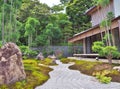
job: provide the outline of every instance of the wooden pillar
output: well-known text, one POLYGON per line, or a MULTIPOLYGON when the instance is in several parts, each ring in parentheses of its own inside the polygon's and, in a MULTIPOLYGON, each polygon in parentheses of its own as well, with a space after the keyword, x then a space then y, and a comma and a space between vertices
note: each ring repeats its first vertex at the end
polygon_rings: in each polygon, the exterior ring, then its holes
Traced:
POLYGON ((111 31, 112 35, 113 44, 111 45, 115 46, 115 36, 114 31, 116 30, 112 29, 112 33, 111 31))
POLYGON ((86 38, 84 38, 83 41, 83 53, 86 54, 86 38))
POLYGON ((120 20, 118 20, 119 32, 119 39, 120 37, 120 20))

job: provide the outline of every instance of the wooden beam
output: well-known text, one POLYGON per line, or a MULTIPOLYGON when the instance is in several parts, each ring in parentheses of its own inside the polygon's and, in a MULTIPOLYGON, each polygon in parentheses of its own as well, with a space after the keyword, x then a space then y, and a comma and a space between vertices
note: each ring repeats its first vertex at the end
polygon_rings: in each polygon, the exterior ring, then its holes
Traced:
POLYGON ((118 20, 119 32, 119 39, 120 37, 120 20, 118 20))

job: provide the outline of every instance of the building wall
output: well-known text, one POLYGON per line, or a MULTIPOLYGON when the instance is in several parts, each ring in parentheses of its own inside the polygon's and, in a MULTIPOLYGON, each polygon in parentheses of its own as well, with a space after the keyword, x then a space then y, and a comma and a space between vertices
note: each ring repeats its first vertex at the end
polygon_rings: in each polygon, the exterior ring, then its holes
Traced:
POLYGON ((114 0, 114 4, 115 16, 116 17, 120 16, 120 0, 114 0))
MULTIPOLYGON (((110 5, 107 6, 103 8, 100 8, 100 9, 96 11, 91 14, 91 18, 92 26, 94 26, 98 24, 104 19, 105 19, 108 12, 112 12, 115 13, 114 9, 114 5, 112 0, 110 4, 110 5)), ((118 1, 120 2, 120 0, 115 0, 118 1)), ((117 9, 117 6, 116 7, 117 9)), ((120 10, 119 11, 120 13, 120 10)), ((117 11, 116 10, 116 12, 117 12, 117 11)))

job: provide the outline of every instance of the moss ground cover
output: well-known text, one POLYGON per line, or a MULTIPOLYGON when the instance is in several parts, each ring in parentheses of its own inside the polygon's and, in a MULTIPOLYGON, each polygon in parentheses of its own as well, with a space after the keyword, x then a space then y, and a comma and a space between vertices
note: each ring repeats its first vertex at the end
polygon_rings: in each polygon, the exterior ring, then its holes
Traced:
POLYGON ((40 60, 39 62, 40 64, 49 65, 56 65, 55 61, 54 63, 53 60, 49 58, 45 58, 44 60, 40 60))
MULTIPOLYGON (((75 62, 75 64, 69 67, 71 69, 78 70, 82 73, 93 76, 96 74, 94 73, 105 73, 103 72, 107 70, 110 72, 106 74, 103 75, 105 76, 103 76, 101 81, 105 82, 104 81, 104 80, 109 79, 110 80, 109 76, 110 78, 111 76, 111 81, 116 82, 120 82, 120 72, 119 72, 116 70, 111 70, 111 65, 107 63, 99 62, 94 62, 82 60, 77 60, 64 58, 60 60, 64 63, 75 62), (109 78, 106 78, 107 77, 109 78)), ((112 64, 112 66, 117 66, 120 64, 112 64)), ((107 80, 106 83, 108 82, 107 80)))
POLYGON ((40 61, 39 60, 31 59, 26 59, 28 60, 23 60, 24 65, 25 69, 26 75, 27 76, 25 80, 18 82, 17 82, 13 84, 8 85, 4 85, 0 86, 0 89, 33 89, 37 86, 42 84, 49 79, 49 75, 48 74, 52 69, 48 67, 38 65, 40 61))

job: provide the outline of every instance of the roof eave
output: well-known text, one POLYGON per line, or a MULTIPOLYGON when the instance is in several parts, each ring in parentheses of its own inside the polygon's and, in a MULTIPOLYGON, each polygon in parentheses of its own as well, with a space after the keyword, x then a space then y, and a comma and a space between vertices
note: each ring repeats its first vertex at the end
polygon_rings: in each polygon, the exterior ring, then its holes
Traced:
MULTIPOLYGON (((99 24, 98 24, 93 27, 87 30, 83 31, 79 33, 78 33, 72 37, 67 40, 70 40, 75 37, 80 36, 82 34, 87 32, 91 30, 99 27, 99 24)), ((120 19, 120 16, 117 17, 112 20, 113 21, 120 19)))

